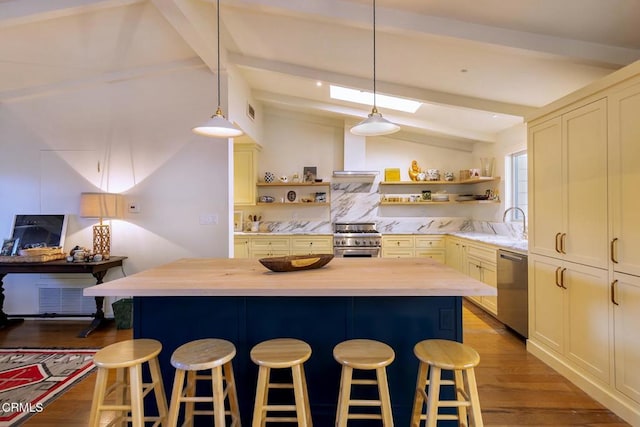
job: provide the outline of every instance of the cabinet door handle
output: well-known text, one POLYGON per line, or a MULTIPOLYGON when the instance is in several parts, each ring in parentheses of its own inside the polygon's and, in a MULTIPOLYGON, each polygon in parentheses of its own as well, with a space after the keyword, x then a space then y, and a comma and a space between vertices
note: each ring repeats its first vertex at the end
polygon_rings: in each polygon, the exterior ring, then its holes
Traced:
POLYGON ((560 239, 560 250, 562 254, 566 254, 566 250, 565 246, 566 240, 565 242, 566 234, 567 233, 562 233, 560 239))
POLYGON ((619 304, 616 300, 615 295, 615 291, 618 280, 616 278, 611 284, 611 302, 615 305, 619 305, 619 304))
POLYGON ((617 237, 612 239, 610 246, 610 257, 612 262, 617 264, 618 263, 617 256, 617 243, 618 239, 617 237))
POLYGON ((561 288, 566 289, 567 289, 564 283, 565 282, 564 278, 565 278, 564 274, 567 269, 563 267, 560 273, 560 284, 561 288))
POLYGON ((559 242, 559 237, 560 239, 561 234, 559 231, 555 236, 555 249, 557 253, 561 253, 559 242))
POLYGON ((559 273, 561 269, 561 267, 557 267, 556 271, 555 272, 555 283, 557 287, 562 287, 559 282, 559 273))

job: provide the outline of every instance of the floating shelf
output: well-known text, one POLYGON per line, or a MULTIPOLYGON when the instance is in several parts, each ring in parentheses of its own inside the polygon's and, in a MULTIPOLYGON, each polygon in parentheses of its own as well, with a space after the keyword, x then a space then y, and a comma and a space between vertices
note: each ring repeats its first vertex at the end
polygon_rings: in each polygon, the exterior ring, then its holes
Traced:
POLYGON ((473 184, 477 184, 495 181, 498 181, 502 178, 498 177, 480 177, 478 178, 473 178, 464 180, 444 181, 441 180, 437 181, 383 181, 379 183, 382 185, 445 185, 454 185, 473 184))
POLYGON ((263 206, 275 206, 273 205, 282 206, 286 206, 290 207, 299 206, 328 206, 331 204, 327 202, 268 202, 270 203, 264 202, 257 202, 256 205, 263 206))
POLYGON ((469 201, 430 201, 408 202, 395 202, 381 201, 380 204, 382 206, 414 206, 433 205, 456 204, 499 204, 501 201, 493 200, 471 200, 469 201))
POLYGON ((256 184, 259 187, 285 187, 302 186, 307 187, 330 186, 330 182, 326 182, 302 182, 294 183, 286 182, 288 183, 280 182, 276 182, 270 183, 260 182, 256 184))

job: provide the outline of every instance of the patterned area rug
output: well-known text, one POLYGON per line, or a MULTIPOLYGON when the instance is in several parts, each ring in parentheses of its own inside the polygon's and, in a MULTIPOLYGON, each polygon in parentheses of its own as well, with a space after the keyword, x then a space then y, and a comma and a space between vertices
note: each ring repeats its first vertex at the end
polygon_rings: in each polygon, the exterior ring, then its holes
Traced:
POLYGON ((11 426, 17 426, 30 416, 43 411, 45 406, 86 375, 94 368, 92 361, 97 350, 81 349, 0 349, 0 427, 11 426))

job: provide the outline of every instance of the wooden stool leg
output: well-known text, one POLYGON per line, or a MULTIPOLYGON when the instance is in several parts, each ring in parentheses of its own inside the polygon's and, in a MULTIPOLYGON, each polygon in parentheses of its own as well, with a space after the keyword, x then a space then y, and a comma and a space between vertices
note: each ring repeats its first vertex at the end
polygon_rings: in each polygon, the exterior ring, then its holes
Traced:
POLYGON ((131 409, 132 427, 144 427, 144 411, 142 391, 142 372, 141 365, 134 365, 129 368, 130 385, 131 403, 131 409))
MULTIPOLYGON (((454 370, 454 382, 456 398, 460 403, 466 400, 465 393, 466 388, 465 384, 463 380, 463 374, 461 370, 454 370)), ((458 423, 460 427, 468 427, 468 423, 467 412, 466 406, 461 405, 457 407, 459 423, 458 423)))
POLYGON ((229 401, 230 412, 232 417, 232 426, 240 426, 240 418, 239 405, 238 401, 237 392, 233 370, 232 362, 230 361, 223 366, 224 374, 226 382, 227 394, 229 401))
MULTIPOLYGON (((125 368, 119 368, 115 370, 116 372, 116 387, 114 391, 115 395, 115 405, 127 405, 128 403, 127 384, 129 384, 128 377, 128 370, 125 368)), ((120 421, 115 424, 122 427, 127 427, 126 413, 122 413, 120 416, 120 421)))
POLYGON ((177 422, 180 409, 181 401, 181 397, 183 390, 185 374, 185 371, 180 369, 176 369, 170 403, 168 419, 167 420, 167 424, 169 427, 173 427, 177 426, 177 422))
POLYGON ((292 366, 293 387, 294 389, 296 412, 298 426, 306 426, 311 427, 310 421, 310 415, 307 411, 307 405, 304 390, 303 376, 302 369, 302 365, 300 364, 292 366))
POLYGON ((465 377, 467 381, 467 388, 469 399, 471 403, 471 422, 474 427, 483 427, 483 422, 481 412, 476 380, 474 370, 473 368, 465 370, 465 377))
POLYGON ((214 423, 215 427, 225 427, 225 402, 223 378, 221 365, 211 369, 211 374, 213 401, 214 423))
POLYGON ((306 407, 307 420, 308 426, 312 426, 312 421, 310 404, 307 384, 305 371, 303 366, 301 366, 301 373, 303 389, 304 397, 305 409, 306 407))
POLYGON ((166 420, 168 412, 166 397, 164 386, 158 360, 156 356, 148 361, 151 375, 151 380, 153 383, 154 392, 158 411, 161 422, 164 423, 166 420))
POLYGON ((419 427, 420 425, 421 417, 425 401, 424 396, 424 391, 427 384, 428 364, 420 361, 416 384, 416 388, 414 401, 411 420, 410 425, 412 427, 419 427))
POLYGON ((102 406, 105 396, 105 392, 107 387, 108 369, 98 368, 96 381, 94 389, 94 394, 92 402, 90 415, 89 422, 89 427, 99 427, 99 419, 100 407, 102 406))
POLYGON ((381 367, 376 369, 376 373, 380 399, 381 403, 381 413, 384 427, 393 427, 393 420, 391 404, 390 398, 389 387, 385 367, 381 367))
POLYGON ((340 400, 338 404, 338 411, 336 425, 338 427, 346 427, 347 423, 352 382, 353 368, 343 365, 342 367, 340 391, 340 400))
POLYGON ((437 425, 438 404, 441 384, 441 369, 432 365, 429 370, 429 384, 427 396, 427 404, 426 427, 436 427, 437 425))
POLYGON ((264 411, 264 407, 267 403, 267 386, 270 368, 262 366, 259 366, 258 376, 254 409, 252 427, 262 427, 265 416, 264 411))

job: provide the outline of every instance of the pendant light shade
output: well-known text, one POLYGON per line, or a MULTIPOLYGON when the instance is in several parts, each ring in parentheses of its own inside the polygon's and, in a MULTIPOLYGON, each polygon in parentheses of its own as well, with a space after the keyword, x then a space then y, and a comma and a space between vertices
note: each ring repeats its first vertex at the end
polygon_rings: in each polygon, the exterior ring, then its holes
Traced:
POLYGON ((224 117, 222 110, 220 99, 220 1, 217 0, 216 4, 217 22, 217 96, 218 104, 216 112, 208 121, 201 125, 193 128, 192 131, 197 134, 210 137, 225 138, 230 138, 239 136, 244 133, 232 123, 224 117))
POLYGON ((376 100, 376 9, 375 0, 373 0, 373 105, 372 110, 366 119, 350 129, 351 133, 362 136, 371 136, 386 135, 394 133, 400 130, 399 126, 383 118, 381 113, 377 111, 376 100))

